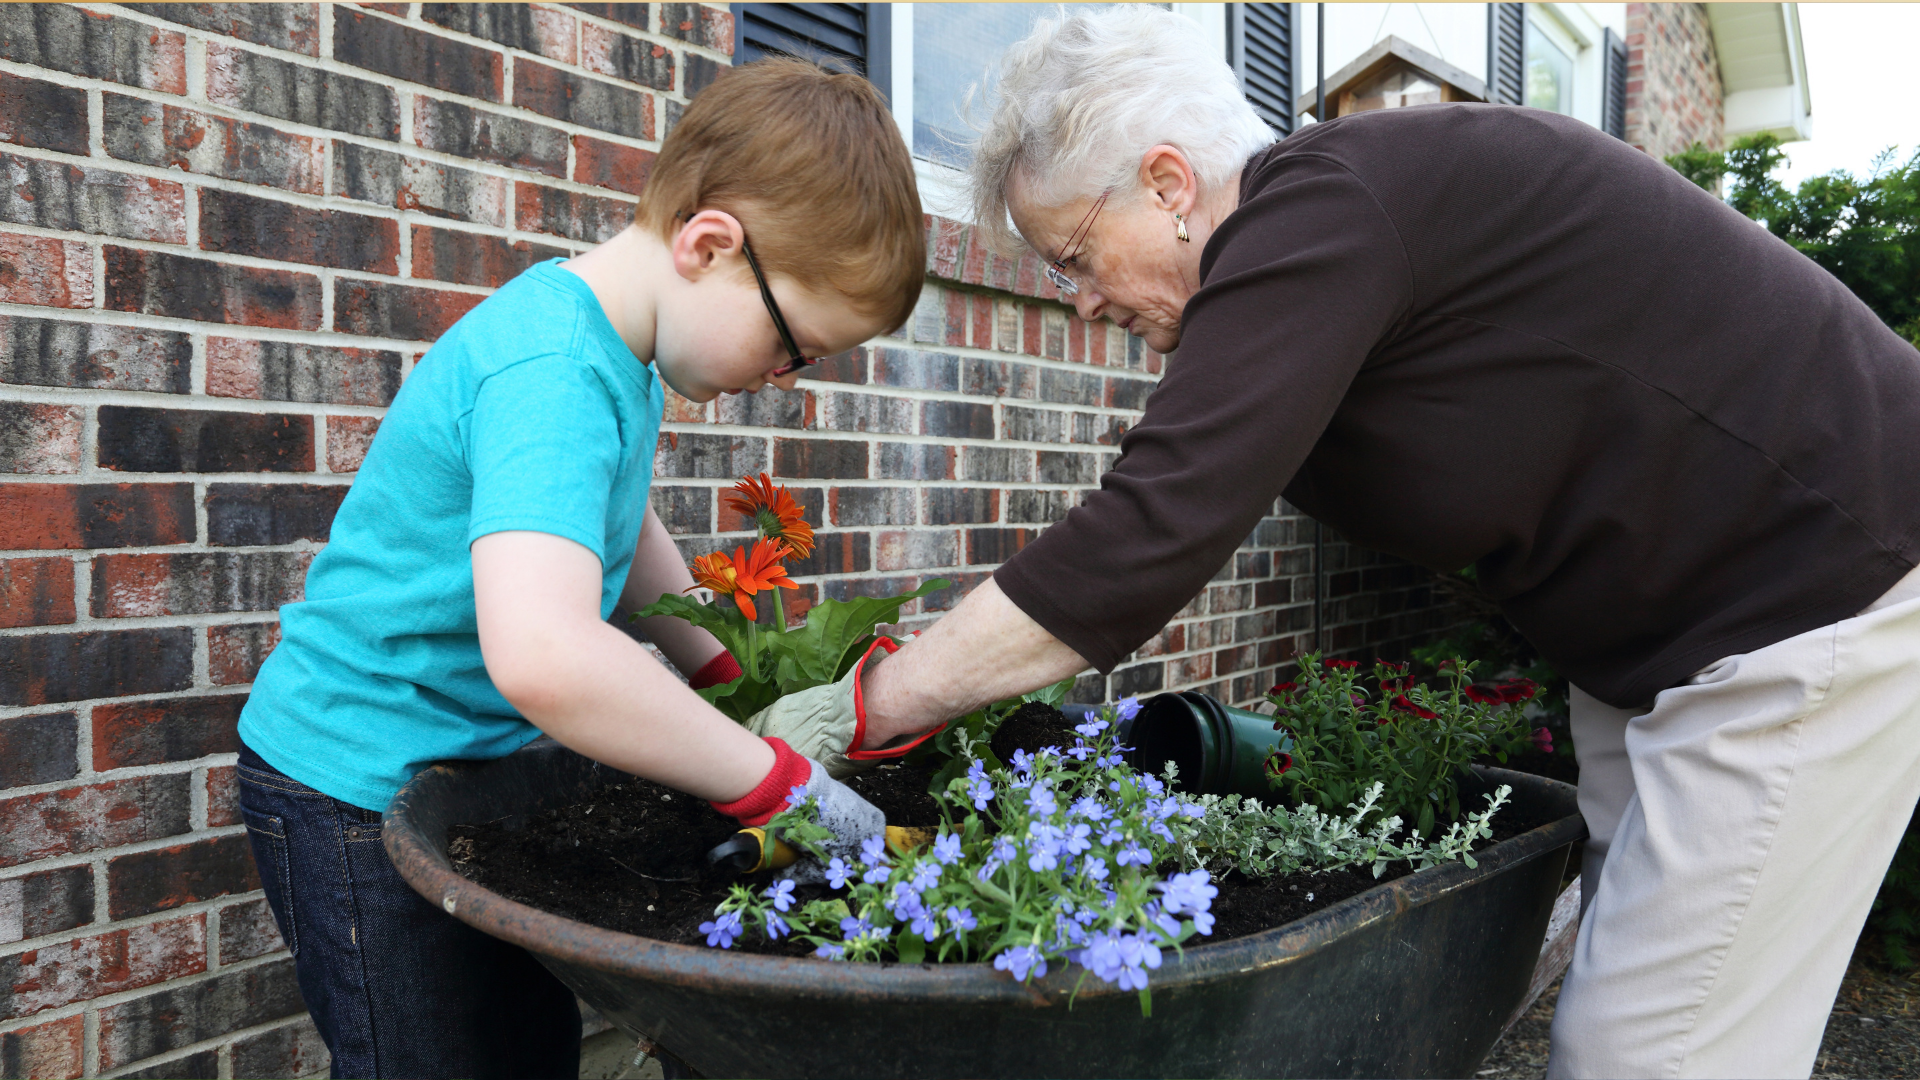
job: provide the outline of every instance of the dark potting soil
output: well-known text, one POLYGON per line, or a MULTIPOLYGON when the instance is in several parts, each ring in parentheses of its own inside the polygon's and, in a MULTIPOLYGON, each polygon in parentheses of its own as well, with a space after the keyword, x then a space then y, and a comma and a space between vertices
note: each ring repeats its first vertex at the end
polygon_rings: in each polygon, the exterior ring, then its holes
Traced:
MULTIPOLYGON (((680 944, 704 944, 700 929, 734 883, 764 889, 770 874, 738 878, 708 872, 705 853, 734 834, 738 826, 701 800, 637 778, 596 792, 592 800, 529 815, 451 829, 449 852, 456 870, 479 885, 525 905, 612 930, 680 944)), ((1399 863, 1374 879, 1369 868, 1253 879, 1233 872, 1219 883, 1213 941, 1224 940, 1276 927, 1411 871, 1399 863)), ((904 765, 875 768, 848 783, 885 813, 890 824, 932 828, 943 821, 940 806, 927 791, 933 768, 904 765)), ((1051 707, 1029 703, 1002 723, 989 745, 1004 762, 1019 748, 1033 753, 1046 746, 1069 746, 1074 737, 1072 722, 1051 707)), ((796 956, 809 954, 811 946, 793 942, 768 943, 753 931, 733 945, 743 952, 796 956)), ((1525 820, 1510 806, 1494 818, 1495 843, 1545 823, 1525 820)), ((796 895, 800 903, 831 894, 823 886, 801 886, 796 895)))

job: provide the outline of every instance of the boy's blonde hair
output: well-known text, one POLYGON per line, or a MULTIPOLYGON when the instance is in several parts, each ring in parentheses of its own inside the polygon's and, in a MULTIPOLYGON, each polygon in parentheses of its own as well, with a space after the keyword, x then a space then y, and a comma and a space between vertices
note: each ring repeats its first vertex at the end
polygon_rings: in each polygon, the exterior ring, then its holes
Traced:
POLYGON ((767 58, 731 70, 698 95, 664 141, 637 207, 635 223, 670 242, 681 216, 705 209, 721 209, 739 218, 763 270, 840 293, 861 313, 887 319, 888 330, 905 324, 918 299, 926 267, 923 222, 911 158, 883 97, 867 79, 788 58, 767 58))

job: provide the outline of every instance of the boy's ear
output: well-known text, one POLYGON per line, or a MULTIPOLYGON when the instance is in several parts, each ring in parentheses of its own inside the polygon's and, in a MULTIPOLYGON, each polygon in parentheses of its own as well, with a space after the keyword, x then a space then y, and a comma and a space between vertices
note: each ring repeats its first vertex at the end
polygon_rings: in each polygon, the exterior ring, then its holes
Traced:
POLYGON ((713 269, 718 262, 740 255, 744 242, 744 231, 737 219, 724 211, 709 209, 697 213, 679 228, 670 246, 676 272, 689 281, 697 280, 713 269))

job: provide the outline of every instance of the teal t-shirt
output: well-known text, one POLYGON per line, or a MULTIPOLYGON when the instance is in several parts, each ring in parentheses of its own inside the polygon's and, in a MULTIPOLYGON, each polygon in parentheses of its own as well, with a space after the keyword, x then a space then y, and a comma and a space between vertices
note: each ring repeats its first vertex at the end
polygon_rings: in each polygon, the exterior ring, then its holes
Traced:
POLYGON ((602 618, 610 616, 628 573, 644 517, 664 399, 658 380, 622 343, 586 283, 554 260, 531 267, 461 318, 417 364, 395 399, 307 577, 305 599, 281 609, 282 640, 260 671, 238 726, 243 741, 284 774, 344 802, 380 811, 413 775, 435 760, 500 758, 540 735, 496 690, 482 663, 469 546, 487 533, 521 529, 566 537, 592 550, 602 562, 602 618))

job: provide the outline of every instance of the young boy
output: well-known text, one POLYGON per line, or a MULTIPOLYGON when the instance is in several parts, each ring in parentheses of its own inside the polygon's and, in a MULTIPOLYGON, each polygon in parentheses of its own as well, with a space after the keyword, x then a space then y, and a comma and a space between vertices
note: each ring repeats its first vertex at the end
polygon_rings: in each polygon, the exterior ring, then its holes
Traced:
MULTIPOLYGON (((694 402, 769 385, 791 390, 809 359, 842 351, 905 321, 919 293, 924 261, 921 213, 910 158, 883 99, 865 79, 779 59, 740 67, 701 93, 665 141, 630 228, 581 257, 533 266, 457 322, 418 364, 395 401, 307 579, 306 599, 281 610, 283 640, 260 672, 241 720, 240 805, 269 902, 338 1076, 577 1076, 580 1028, 572 994, 523 951, 470 929, 416 895, 394 870, 381 845, 381 813, 408 778, 435 760, 502 757, 543 733, 592 758, 712 801, 744 821, 765 820, 794 784, 833 783, 780 739, 763 739, 712 709, 607 619, 621 598, 636 607, 693 584, 679 553, 646 498, 667 385, 694 402)), ((712 636, 677 619, 650 619, 642 629, 696 685, 730 680, 739 671, 712 636)), ((852 749, 846 707, 817 692, 801 728, 833 713, 839 734, 804 746, 810 757, 852 749)))

